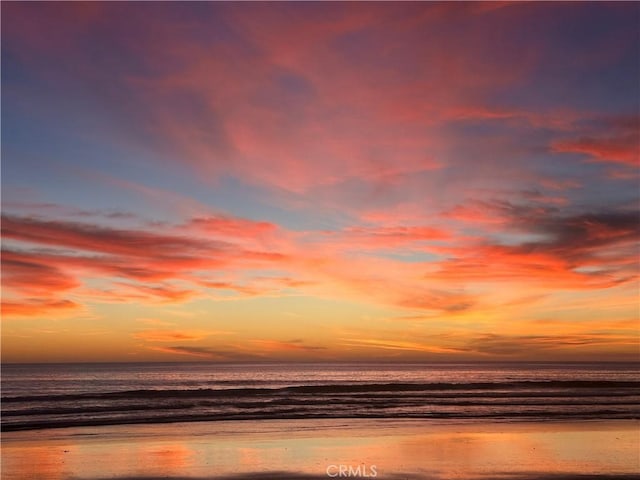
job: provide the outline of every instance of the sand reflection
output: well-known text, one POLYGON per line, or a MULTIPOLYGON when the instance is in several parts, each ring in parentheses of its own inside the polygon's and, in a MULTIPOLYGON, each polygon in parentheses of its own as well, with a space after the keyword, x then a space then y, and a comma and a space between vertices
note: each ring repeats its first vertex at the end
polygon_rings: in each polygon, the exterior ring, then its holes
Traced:
POLYGON ((266 480, 271 477, 283 479, 327 478, 327 466, 332 465, 358 466, 371 477, 373 465, 379 479, 553 478, 562 475, 578 479, 579 475, 594 474, 602 478, 622 478, 640 472, 638 422, 567 424, 472 424, 460 425, 389 421, 292 421, 203 423, 68 429, 58 431, 16 432, 3 435, 3 480, 19 480, 30 478, 45 480, 114 478, 118 479, 193 478, 222 479, 229 478, 266 480))

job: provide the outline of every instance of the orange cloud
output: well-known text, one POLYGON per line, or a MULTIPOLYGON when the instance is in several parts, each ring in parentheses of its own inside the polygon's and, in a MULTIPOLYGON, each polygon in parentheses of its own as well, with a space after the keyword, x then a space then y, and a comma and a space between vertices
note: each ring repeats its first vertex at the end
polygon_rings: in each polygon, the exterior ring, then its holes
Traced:
POLYGON ((565 335, 561 334, 551 335, 518 335, 482 334, 468 340, 466 346, 471 351, 483 354, 521 357, 525 351, 529 356, 533 353, 544 354, 549 354, 555 351, 561 355, 568 352, 577 349, 582 349, 596 351, 608 351, 612 353, 623 351, 627 354, 634 354, 640 344, 640 339, 634 339, 626 335, 621 335, 601 333, 594 333, 590 334, 583 334, 565 335))
POLYGON ((23 295, 47 295, 64 292, 78 287, 80 283, 72 276, 67 274, 60 268, 40 262, 35 258, 22 252, 3 250, 2 255, 2 288, 7 290, 17 292, 23 295))
POLYGON ((409 246, 414 243, 436 240, 446 240, 451 239, 452 234, 444 229, 427 226, 385 226, 383 227, 351 227, 341 232, 338 236, 342 236, 348 244, 352 242, 354 247, 359 248, 394 248, 402 246, 409 246))
POLYGON ((196 274, 213 270, 254 268, 282 261, 283 256, 278 252, 249 249, 232 241, 230 236, 249 237, 256 235, 256 231, 246 232, 244 228, 255 224, 263 232, 265 224, 239 219, 216 220, 218 225, 224 224, 228 227, 217 236, 203 231, 200 236, 188 236, 144 230, 126 230, 86 223, 3 215, 2 226, 3 238, 10 239, 24 247, 34 244, 44 244, 55 249, 4 249, 2 258, 3 270, 3 287, 22 298, 43 297, 38 302, 28 301, 23 309, 7 308, 6 312, 39 312, 33 305, 56 305, 50 299, 72 291, 88 298, 107 301, 153 301, 182 302, 198 294, 200 289, 194 287, 203 284, 196 274), (82 278, 95 274, 106 276, 111 286, 100 289, 84 287, 82 278), (182 288, 171 283, 176 281, 188 282, 182 288), (125 283, 116 279, 124 278, 138 283, 125 283))
POLYGON ((153 298, 157 298, 166 302, 183 302, 193 297, 197 293, 190 289, 178 288, 168 285, 157 285, 153 286, 125 284, 121 282, 115 282, 112 284, 118 288, 118 295, 121 295, 131 300, 137 298, 143 300, 153 298))
MULTIPOLYGON (((7 265, 6 285, 27 300, 37 293, 43 306, 71 290, 82 299, 101 301, 183 302, 195 297, 207 296, 209 290, 228 290, 244 296, 277 295, 290 288, 309 293, 347 298, 354 297, 398 307, 454 314, 479 308, 483 302, 482 297, 473 286, 494 282, 515 282, 520 285, 546 286, 550 289, 597 289, 618 285, 638 278, 633 256, 638 227, 634 213, 605 212, 561 217, 552 206, 536 207, 495 201, 460 217, 460 208, 447 214, 465 221, 490 226, 492 235, 515 233, 524 236, 520 243, 509 245, 479 237, 456 236, 455 231, 428 225, 354 226, 334 232, 310 231, 295 235, 271 224, 221 217, 206 220, 207 225, 222 225, 219 240, 213 228, 188 237, 155 231, 114 229, 83 223, 5 216, 3 235, 26 245, 33 243, 54 246, 56 250, 6 251, 3 260, 7 265), (421 250, 438 255, 433 260, 420 262, 375 258, 362 252, 398 250, 421 250), (253 245, 238 245, 248 231, 254 237, 264 233, 280 251, 247 249, 253 245), (82 286, 83 278, 94 273, 109 276, 109 286, 99 289, 82 286), (287 277, 269 277, 261 274, 263 268, 275 268, 288 273, 287 277), (70 254, 57 248, 83 250, 94 254, 70 254), (43 274, 30 285, 32 268, 43 274), (484 216, 476 223, 473 212, 484 216)), ((170 232, 176 227, 166 224, 163 229, 170 232)), ((39 310, 25 307, 24 312, 39 310)))
MULTIPOLYGON (((88 253, 68 255, 66 251, 22 252, 6 249, 3 261, 10 271, 6 285, 26 288, 27 278, 32 278, 27 270, 39 268, 41 281, 49 286, 54 284, 63 289, 76 287, 79 283, 66 273, 70 269, 86 269, 136 280, 157 281, 176 278, 176 274, 218 268, 236 263, 256 266, 282 260, 284 256, 278 252, 247 249, 239 245, 210 234, 205 237, 176 235, 140 230, 127 230, 101 226, 93 224, 3 215, 2 228, 3 237, 23 242, 42 244, 88 253)), ((231 232, 240 237, 255 235, 255 231, 245 232, 242 227, 253 223, 242 219, 224 221, 227 226, 233 223, 234 227, 220 233, 220 237, 228 237, 231 232)), ((169 297, 176 297, 188 293, 159 286, 138 287, 142 293, 169 297)), ((262 231, 265 224, 254 222, 262 231)), ((36 289, 37 279, 30 288, 36 289)))
POLYGON ((251 343, 261 350, 280 352, 278 351, 313 351, 324 350, 327 348, 323 346, 313 346, 305 344, 303 340, 297 339, 286 341, 263 339, 259 339, 255 340, 250 340, 251 343))
POLYGON ((17 301, 2 300, 2 306, 1 310, 4 317, 23 316, 27 317, 56 315, 70 313, 80 309, 80 305, 73 301, 64 299, 58 300, 36 299, 21 299, 17 301))
POLYGON ((215 335, 227 332, 208 331, 194 330, 182 330, 178 331, 172 330, 146 330, 135 333, 134 337, 141 340, 152 342, 165 342, 188 341, 195 341, 200 340, 212 335, 215 335))
POLYGON ((201 358, 215 359, 222 360, 227 359, 227 356, 219 353, 206 347, 178 346, 147 346, 146 348, 150 350, 171 354, 191 356, 201 358))
POLYGON ((437 346, 424 343, 408 341, 400 341, 384 339, 356 338, 346 338, 341 340, 341 344, 346 346, 367 347, 384 350, 401 351, 420 352, 432 354, 433 353, 458 353, 464 351, 460 348, 437 346))

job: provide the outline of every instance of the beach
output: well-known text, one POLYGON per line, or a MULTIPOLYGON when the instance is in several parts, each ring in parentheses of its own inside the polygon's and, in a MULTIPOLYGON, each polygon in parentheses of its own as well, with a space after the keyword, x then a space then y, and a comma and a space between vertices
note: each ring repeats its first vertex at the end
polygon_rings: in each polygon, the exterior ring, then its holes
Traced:
POLYGON ((383 419, 307 419, 297 420, 224 421, 66 428, 3 433, 2 438, 2 480, 38 479, 42 480, 155 479, 310 479, 355 477, 389 479, 565 479, 592 478, 611 479, 636 478, 640 468, 640 422, 631 420, 617 421, 550 422, 465 422, 383 419))
POLYGON ((638 366, 634 364, 522 364, 500 365, 447 364, 439 365, 397 364, 234 364, 189 364, 6 365, 2 377, 2 480, 126 480, 185 479, 240 480, 311 480, 334 478, 366 478, 420 480, 472 479, 548 480, 636 478, 639 471, 640 427, 638 366))

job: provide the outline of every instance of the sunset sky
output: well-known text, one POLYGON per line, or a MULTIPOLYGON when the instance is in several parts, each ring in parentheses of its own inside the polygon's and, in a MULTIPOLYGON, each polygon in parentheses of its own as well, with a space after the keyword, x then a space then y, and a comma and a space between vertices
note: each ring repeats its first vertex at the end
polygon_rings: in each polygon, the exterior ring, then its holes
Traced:
POLYGON ((4 362, 85 361, 272 361, 637 360, 639 352, 639 215, 640 3, 26 3, 2 2, 2 358, 4 362))

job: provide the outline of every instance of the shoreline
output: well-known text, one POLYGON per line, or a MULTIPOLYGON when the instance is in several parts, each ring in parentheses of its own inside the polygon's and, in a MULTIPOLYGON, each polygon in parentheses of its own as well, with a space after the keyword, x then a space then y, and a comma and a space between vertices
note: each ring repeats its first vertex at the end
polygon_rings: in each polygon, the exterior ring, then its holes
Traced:
POLYGON ((327 470, 331 465, 350 465, 354 473, 360 464, 359 477, 372 476, 372 465, 378 479, 481 479, 485 478, 522 479, 545 478, 557 480, 586 478, 615 479, 635 478, 640 468, 637 452, 640 445, 640 420, 607 420, 532 422, 504 422, 397 419, 312 419, 296 420, 281 419, 253 421, 229 421, 123 425, 8 432, 2 434, 2 480, 33 478, 44 480, 83 479, 152 480, 159 478, 233 480, 252 479, 330 479, 327 470))
POLYGON ((109 419, 96 419, 61 422, 38 421, 27 424, 5 425, 0 425, 0 434, 5 434, 17 432, 28 432, 79 428, 114 427, 120 426, 131 427, 149 425, 186 424, 233 422, 324 421, 349 421, 416 422, 456 424, 524 424, 547 423, 581 423, 615 421, 626 422, 640 421, 637 416, 631 417, 627 414, 613 415, 606 420, 597 418, 567 415, 561 413, 541 419, 539 414, 534 412, 530 414, 520 413, 517 418, 490 415, 450 416, 400 416, 394 417, 370 415, 336 416, 317 416, 285 415, 265 417, 248 415, 244 416, 221 416, 212 418, 212 415, 189 415, 170 417, 126 419, 119 420, 109 419))

